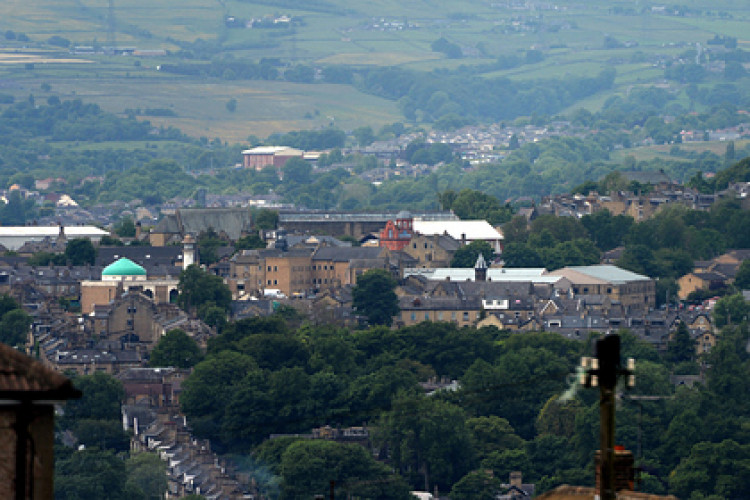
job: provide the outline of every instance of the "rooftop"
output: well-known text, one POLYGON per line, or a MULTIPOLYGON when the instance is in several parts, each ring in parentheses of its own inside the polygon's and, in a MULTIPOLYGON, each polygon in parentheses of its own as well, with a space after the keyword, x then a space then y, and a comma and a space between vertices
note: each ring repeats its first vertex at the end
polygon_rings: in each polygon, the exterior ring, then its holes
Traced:
POLYGON ((598 281, 615 284, 622 284, 635 281, 651 280, 648 276, 641 275, 612 265, 593 265, 591 266, 572 266, 559 269, 550 273, 551 275, 567 277, 574 277, 576 273, 583 275, 598 281))
POLYGON ((102 270, 102 276, 146 276, 146 270, 141 266, 132 261, 126 257, 122 257, 102 270))
POLYGON ((47 401, 64 400, 81 397, 81 392, 77 390, 69 379, 7 345, 0 343, 0 400, 42 400, 47 401))

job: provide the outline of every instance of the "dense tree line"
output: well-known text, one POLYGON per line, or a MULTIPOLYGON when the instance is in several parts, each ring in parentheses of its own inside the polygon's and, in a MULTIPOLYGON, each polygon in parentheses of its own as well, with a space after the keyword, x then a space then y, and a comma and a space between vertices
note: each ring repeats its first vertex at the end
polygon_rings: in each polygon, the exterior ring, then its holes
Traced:
POLYGON ((162 497, 167 489, 166 465, 156 454, 144 453, 130 453, 130 436, 122 428, 121 404, 125 394, 121 382, 108 374, 98 372, 92 375, 74 377, 73 382, 83 394, 82 399, 70 401, 58 423, 61 432, 56 433, 55 456, 55 499, 60 500, 73 500, 85 498, 99 498, 148 500, 162 497), (60 440, 63 435, 75 441, 75 447, 66 446, 60 440))
MULTIPOLYGON (((270 497, 293 498, 297 489, 312 484, 323 495, 330 479, 347 485, 349 494, 373 498, 400 497, 400 490, 364 492, 365 485, 451 491, 458 498, 477 498, 476 484, 497 489, 512 470, 523 470, 525 479, 544 491, 562 483, 593 485, 593 453, 598 447, 598 397, 595 390, 563 395, 580 356, 588 353, 589 344, 567 340, 555 334, 536 333, 512 334, 491 329, 461 329, 451 324, 427 323, 396 330, 379 327, 353 331, 331 327, 292 327, 279 317, 231 322, 220 336, 210 341, 207 356, 185 383, 182 406, 197 435, 209 437, 222 449, 246 457, 245 468, 263 479, 260 485, 270 497), (290 437, 266 440, 272 433, 303 433, 321 425, 362 425, 377 429, 370 438, 399 476, 383 471, 346 445, 290 437), (460 389, 426 397, 416 383, 437 375, 460 380, 460 389), (498 482, 482 481, 484 471, 491 471, 498 482)), ((737 318, 725 329, 715 349, 701 361, 709 363, 708 384, 675 388, 669 381, 670 373, 698 373, 698 362, 686 329, 681 328, 663 353, 623 332, 623 355, 637 358, 636 395, 653 395, 665 398, 636 404, 625 397, 617 409, 617 442, 643 454, 638 460, 649 472, 642 476, 641 489, 656 493, 673 493, 681 496, 718 494, 731 496, 747 487, 745 473, 724 476, 727 468, 696 476, 706 462, 731 460, 748 452, 743 428, 750 415, 742 375, 750 366, 750 357, 744 347, 748 339, 748 327, 737 318)))

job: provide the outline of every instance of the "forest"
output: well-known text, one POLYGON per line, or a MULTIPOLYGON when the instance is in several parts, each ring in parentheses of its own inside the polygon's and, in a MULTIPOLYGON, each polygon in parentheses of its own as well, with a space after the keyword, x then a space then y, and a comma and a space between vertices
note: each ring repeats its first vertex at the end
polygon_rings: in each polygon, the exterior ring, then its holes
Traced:
MULTIPOLYGON (((288 310, 274 316, 228 323, 210 343, 206 355, 189 357, 195 369, 185 382, 180 404, 196 435, 211 438, 215 447, 255 477, 267 498, 298 498, 301 492, 326 494, 329 482, 334 479, 344 493, 365 498, 407 498, 408 489, 439 490, 458 500, 490 498, 515 469, 523 472, 524 481, 535 483, 538 494, 563 483, 593 485, 593 455, 598 446, 599 411, 598 392, 577 387, 574 374, 581 356, 591 355, 592 341, 572 341, 548 332, 514 334, 490 328, 460 328, 448 323, 427 323, 395 330, 384 327, 350 330, 329 326, 312 326, 288 310), (290 437, 267 438, 272 434, 306 433, 324 426, 366 426, 377 460, 358 445, 290 437), (418 384, 435 376, 459 381, 458 389, 427 394, 418 384)), ((636 388, 618 390, 616 441, 634 452, 639 470, 638 490, 693 499, 740 498, 750 487, 750 449, 747 436, 750 357, 747 351, 748 327, 745 322, 726 325, 711 353, 697 358, 686 328, 679 328, 663 353, 622 330, 622 356, 636 358, 636 388), (706 374, 695 386, 674 386, 669 375, 687 372, 706 374), (645 401, 637 396, 657 396, 645 401)), ((79 440, 108 450, 64 451, 57 467, 59 498, 75 498, 100 469, 114 475, 112 458, 83 466, 85 456, 111 456, 123 447, 122 431, 89 425, 107 405, 116 406, 122 393, 113 378, 99 374, 75 380, 90 400, 77 404, 65 421, 66 427, 78 429, 79 440), (94 436, 79 429, 100 429, 94 436)), ((129 492, 144 480, 135 471, 110 485, 129 492)), ((151 361, 154 366, 174 365, 169 349, 151 361)), ((178 357, 197 348, 189 345, 175 351, 178 357)))

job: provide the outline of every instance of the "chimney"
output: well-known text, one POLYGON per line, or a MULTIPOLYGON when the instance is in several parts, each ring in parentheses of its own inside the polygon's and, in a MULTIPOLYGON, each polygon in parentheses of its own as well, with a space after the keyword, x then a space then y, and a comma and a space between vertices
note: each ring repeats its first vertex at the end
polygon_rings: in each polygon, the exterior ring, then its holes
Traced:
MULTIPOLYGON (((624 446, 615 445, 614 474, 615 491, 619 491, 624 490, 633 491, 634 487, 634 458, 632 452, 624 448, 624 446)), ((595 457, 596 467, 596 487, 599 491, 601 471, 601 455, 600 451, 596 451, 595 457)))
POLYGON ((509 477, 509 484, 516 487, 520 489, 523 483, 522 478, 522 472, 520 471, 511 471, 509 477))

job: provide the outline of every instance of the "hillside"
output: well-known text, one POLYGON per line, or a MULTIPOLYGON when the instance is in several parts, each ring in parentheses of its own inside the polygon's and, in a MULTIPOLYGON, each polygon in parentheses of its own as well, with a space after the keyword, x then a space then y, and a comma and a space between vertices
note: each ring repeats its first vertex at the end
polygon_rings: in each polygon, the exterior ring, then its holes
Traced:
POLYGON ((154 124, 178 127, 189 134, 242 142, 250 134, 262 137, 278 132, 334 125, 346 129, 405 121, 429 124, 442 116, 456 115, 482 121, 505 120, 521 115, 550 115, 584 105, 595 111, 612 95, 628 93, 634 86, 661 83, 671 73, 670 91, 680 95, 694 59, 704 68, 697 83, 712 85, 723 82, 721 54, 750 46, 743 38, 750 15, 750 6, 740 2, 693 0, 676 7, 610 1, 541 3, 465 1, 459 5, 445 0, 368 2, 335 0, 221 1, 196 0, 151 2, 140 0, 42 0, 31 2, 8 0, 0 9, 0 92, 20 98, 51 94, 63 99, 79 97, 118 114, 137 109, 154 124), (605 70, 615 69, 613 80, 587 82, 605 70), (112 46, 120 48, 117 55, 104 54, 112 46), (397 68, 401 73, 384 73, 384 68, 397 68), (494 95, 500 103, 484 106, 494 95))

